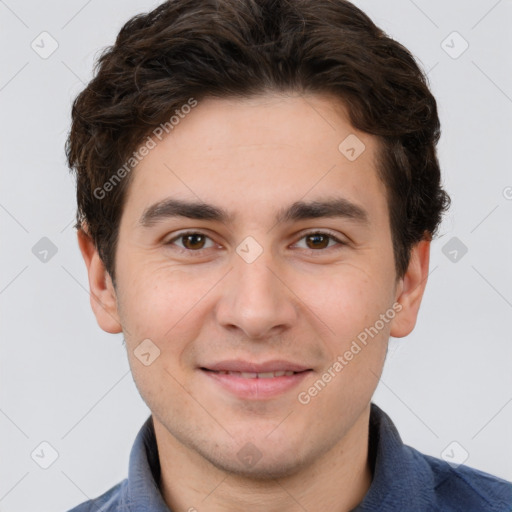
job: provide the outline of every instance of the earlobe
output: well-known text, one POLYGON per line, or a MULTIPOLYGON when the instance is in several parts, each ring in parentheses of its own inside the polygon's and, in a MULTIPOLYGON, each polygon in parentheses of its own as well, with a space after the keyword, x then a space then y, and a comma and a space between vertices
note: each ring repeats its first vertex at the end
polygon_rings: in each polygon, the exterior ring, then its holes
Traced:
POLYGON ((93 241, 84 229, 79 229, 77 233, 79 247, 87 268, 90 292, 90 304, 100 327, 105 331, 109 333, 116 334, 122 332, 122 328, 118 312, 116 293, 110 277, 100 257, 93 241))
POLYGON ((401 306, 400 312, 396 315, 391 324, 390 335, 396 338, 407 336, 414 329, 423 295, 427 282, 429 266, 430 246, 430 240, 422 240, 412 248, 409 264, 406 272, 397 287, 397 295, 396 300, 401 306))

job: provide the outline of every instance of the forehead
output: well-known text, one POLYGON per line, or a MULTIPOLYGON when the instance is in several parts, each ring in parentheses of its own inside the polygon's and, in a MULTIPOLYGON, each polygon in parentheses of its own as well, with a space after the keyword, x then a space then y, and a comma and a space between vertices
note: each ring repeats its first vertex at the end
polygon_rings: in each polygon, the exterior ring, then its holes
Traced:
POLYGON ((237 210, 240 218, 247 209, 261 213, 271 212, 273 216, 283 211, 283 204, 290 205, 300 200, 313 200, 340 195, 355 204, 364 205, 370 216, 385 208, 385 188, 378 177, 376 166, 378 143, 375 137, 357 130, 350 124, 344 105, 334 98, 314 95, 302 96, 269 94, 246 99, 207 99, 201 102, 174 127, 136 167, 126 202, 140 213, 149 206, 170 196, 181 197, 221 207, 235 218, 237 210))

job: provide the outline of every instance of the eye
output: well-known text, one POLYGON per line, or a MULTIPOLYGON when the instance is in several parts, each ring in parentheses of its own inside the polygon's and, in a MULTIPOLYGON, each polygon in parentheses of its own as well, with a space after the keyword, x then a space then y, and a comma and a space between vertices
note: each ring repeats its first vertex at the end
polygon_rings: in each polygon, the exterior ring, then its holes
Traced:
POLYGON ((343 246, 348 244, 342 241, 338 238, 329 232, 319 231, 312 231, 302 236, 301 241, 304 240, 306 241, 306 245, 305 249, 311 252, 317 252, 322 250, 329 249, 337 244, 343 246))
POLYGON ((204 249, 212 248, 214 244, 210 237, 200 232, 186 232, 178 235, 167 242, 166 245, 176 245, 180 249, 184 251, 193 252, 198 252, 204 249), (211 242, 210 246, 205 246, 207 239, 211 242), (182 245, 176 243, 176 241, 182 241, 182 245))
MULTIPOLYGON (((201 232, 193 231, 180 233, 164 244, 168 246, 173 246, 178 252, 202 254, 202 251, 212 248, 216 245, 210 237, 201 232)), ((348 245, 330 232, 322 231, 312 231, 303 235, 295 245, 301 249, 305 250, 311 254, 321 252, 336 246, 344 246, 348 245), (306 247, 300 247, 299 242, 305 240, 306 247)))

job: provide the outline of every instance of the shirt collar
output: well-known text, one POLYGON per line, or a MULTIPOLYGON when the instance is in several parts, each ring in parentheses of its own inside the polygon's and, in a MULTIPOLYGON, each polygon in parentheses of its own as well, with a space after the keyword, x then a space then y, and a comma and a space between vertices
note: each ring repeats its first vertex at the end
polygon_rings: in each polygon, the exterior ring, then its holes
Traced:
POLYGON ((373 402, 371 408, 369 428, 369 456, 373 474, 372 483, 363 500, 352 512, 368 512, 372 511, 387 512, 393 512, 397 510, 423 510, 425 503, 431 503, 435 494, 435 478, 428 463, 420 452, 404 444, 395 426, 389 416, 373 402))
MULTIPOLYGON (((388 512, 399 510, 416 510, 415 505, 428 502, 432 499, 435 484, 433 475, 428 464, 417 451, 403 443, 397 430, 389 416, 375 404, 371 403, 369 430, 369 458, 373 476, 370 488, 362 502, 351 512, 367 512, 371 511, 388 512)), ((159 490, 160 464, 152 417, 150 415, 141 428, 134 443, 130 456, 128 480, 124 489, 123 499, 128 510, 140 512, 170 512, 159 490)))
POLYGON ((149 416, 141 428, 134 443, 130 456, 128 478, 126 490, 126 494, 128 510, 140 512, 169 512, 169 509, 164 501, 159 489, 160 473, 160 464, 158 456, 158 452, 152 416, 149 416))

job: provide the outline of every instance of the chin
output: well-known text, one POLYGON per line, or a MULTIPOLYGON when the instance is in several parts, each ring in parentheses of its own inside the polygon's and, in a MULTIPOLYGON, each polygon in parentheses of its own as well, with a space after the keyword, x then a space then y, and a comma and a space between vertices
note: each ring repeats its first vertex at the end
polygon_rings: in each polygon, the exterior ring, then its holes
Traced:
POLYGON ((273 479, 290 477, 300 472, 311 463, 314 458, 314 453, 303 454, 304 443, 288 443, 283 438, 271 441, 261 436, 256 439, 246 435, 243 441, 227 444, 217 444, 213 446, 209 444, 196 445, 195 450, 202 458, 207 460, 218 469, 235 477, 264 481, 268 482, 273 479))
POLYGON ((234 459, 226 460, 214 460, 210 458, 210 462, 220 470, 230 474, 235 477, 250 479, 254 481, 268 482, 276 479, 280 479, 290 477, 300 472, 305 464, 304 462, 297 459, 287 459, 275 460, 279 455, 274 453, 272 461, 266 460, 264 456, 252 465, 239 460, 236 455, 234 459))

